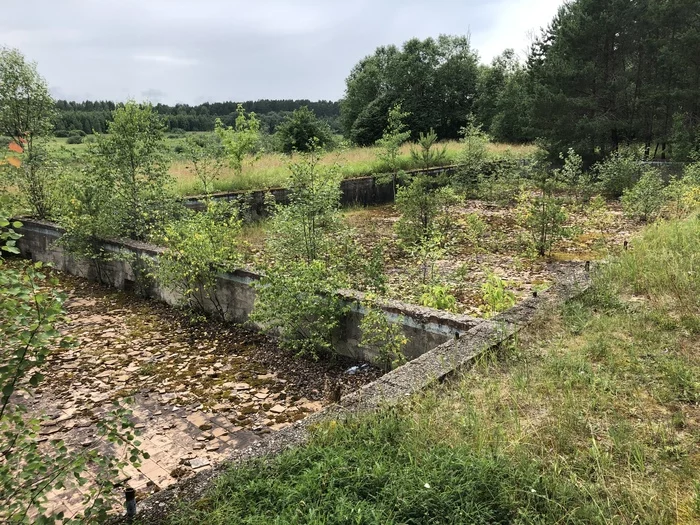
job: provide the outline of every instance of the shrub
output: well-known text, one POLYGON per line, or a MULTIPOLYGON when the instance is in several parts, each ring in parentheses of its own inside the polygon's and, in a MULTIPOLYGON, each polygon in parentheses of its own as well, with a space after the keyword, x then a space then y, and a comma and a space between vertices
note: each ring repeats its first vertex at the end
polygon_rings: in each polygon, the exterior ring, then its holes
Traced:
POLYGON ((425 176, 416 176, 410 184, 399 188, 396 198, 396 206, 402 215, 396 225, 396 230, 402 242, 408 247, 420 244, 423 240, 437 236, 442 237, 441 245, 448 241, 454 230, 454 224, 448 209, 460 200, 453 190, 447 187, 435 187, 435 181, 425 176))
POLYGON ((452 312, 456 311, 456 298, 451 294, 449 289, 446 285, 438 284, 433 284, 429 285, 423 285, 421 294, 418 302, 423 306, 452 312))
POLYGON ((313 111, 306 106, 302 106, 286 117, 282 123, 278 126, 275 135, 278 150, 284 153, 290 154, 295 151, 302 152, 307 152, 315 148, 322 147, 326 147, 332 143, 333 135, 331 130, 327 123, 318 120, 313 111))
POLYGON ((664 193, 664 183, 662 178, 658 171, 647 168, 639 181, 631 188, 625 189, 622 196, 621 201, 626 215, 632 218, 646 222, 655 218, 659 213, 664 203, 665 198, 664 193))
POLYGON ((398 323, 389 323, 385 313, 376 305, 376 297, 368 293, 363 301, 364 314, 360 323, 361 337, 360 344, 377 352, 377 361, 386 371, 406 362, 406 358, 403 352, 403 347, 409 342, 398 323))
POLYGON ((69 137, 72 136, 85 137, 87 134, 82 130, 77 129, 73 129, 68 132, 69 137))
POLYGON ((480 199, 490 202, 506 205, 516 200, 523 181, 520 176, 521 167, 518 163, 506 158, 495 159, 489 163, 482 164, 482 171, 476 175, 476 196, 480 199))
POLYGON ((66 143, 74 145, 75 144, 82 144, 83 142, 83 137, 78 135, 72 135, 67 138, 66 143))
POLYGON ((228 158, 231 168, 238 174, 242 173, 243 165, 243 161, 248 157, 252 156, 251 163, 258 158, 255 154, 259 152, 261 134, 260 129, 260 122, 254 113, 246 114, 242 104, 238 104, 234 126, 225 126, 220 119, 216 119, 215 124, 215 132, 221 141, 224 150, 228 158))
POLYGON ((181 128, 176 127, 170 129, 170 133, 176 137, 181 137, 187 134, 185 130, 181 128))
POLYGON ((667 212, 672 217, 681 218, 700 208, 700 162, 686 165, 682 177, 673 177, 664 191, 667 212))
POLYGON ((222 272, 232 271, 243 261, 237 244, 242 222, 237 218, 238 209, 229 205, 210 202, 205 212, 192 212, 185 218, 171 222, 165 226, 162 236, 155 238, 167 246, 166 251, 159 256, 153 271, 153 276, 160 284, 174 291, 182 297, 183 304, 195 312, 202 314, 211 308, 221 320, 225 320, 228 306, 222 302, 217 293, 217 275, 222 272))
POLYGON ((267 249, 274 262, 266 269, 264 278, 256 284, 256 300, 251 319, 267 330, 276 330, 280 335, 280 344, 300 354, 309 354, 317 358, 332 353, 334 333, 346 308, 335 292, 348 284, 342 254, 338 253, 339 240, 345 238, 339 213, 340 197, 340 175, 337 167, 321 167, 318 152, 303 153, 298 161, 290 163, 291 178, 289 205, 277 206, 270 225, 267 249))
POLYGON ((483 301, 486 306, 486 316, 490 317, 513 306, 516 302, 516 297, 514 293, 507 289, 508 283, 500 278, 495 272, 488 272, 487 279, 481 286, 482 296, 483 301))
POLYGON ((50 94, 47 83, 37 72, 35 64, 28 62, 18 50, 0 47, 0 129, 12 138, 12 142, 16 147, 16 154, 9 159, 11 165, 6 168, 9 183, 19 189, 20 197, 38 219, 50 218, 53 212, 56 175, 55 162, 47 145, 48 139, 51 135, 55 113, 55 103, 50 94))
POLYGON ((58 138, 66 138, 70 136, 70 132, 67 130, 57 130, 54 132, 54 136, 58 138))
POLYGON ((537 164, 532 167, 531 180, 535 186, 535 191, 523 190, 519 198, 519 202, 516 213, 519 224, 529 232, 529 244, 541 258, 551 252, 553 244, 566 235, 568 231, 564 226, 567 216, 564 210, 562 199, 556 195, 556 190, 560 187, 560 183, 557 179, 558 172, 552 172, 544 166, 537 164))
POLYGON ((485 179, 484 168, 488 155, 487 148, 489 141, 488 135, 482 130, 480 126, 474 124, 473 118, 470 118, 466 126, 461 131, 463 147, 457 158, 457 162, 460 166, 456 179, 457 184, 462 191, 473 192, 476 188, 477 184, 485 179))
POLYGON ((168 172, 169 164, 166 145, 163 139, 163 122, 151 105, 141 105, 130 101, 113 111, 113 119, 109 124, 109 134, 96 135, 96 142, 88 147, 87 160, 89 164, 87 183, 96 185, 95 192, 104 191, 107 204, 105 210, 93 210, 108 216, 113 225, 113 233, 120 237, 145 240, 151 232, 160 228, 172 212, 171 190, 173 179, 168 172))
POLYGON ((570 191, 572 191, 576 202, 580 205, 587 203, 589 201, 596 189, 593 174, 583 169, 583 158, 570 148, 566 154, 560 154, 560 159, 564 162, 563 166, 559 171, 558 176, 563 183, 567 185, 570 191))
POLYGON ((185 140, 185 145, 182 149, 191 165, 195 176, 200 184, 204 194, 208 195, 214 191, 216 183, 224 166, 225 154, 220 142, 216 141, 216 136, 208 135, 203 136, 188 136, 185 140))
POLYGON ((642 174, 642 168, 638 156, 632 151, 622 151, 613 153, 605 160, 596 164, 593 168, 597 176, 601 190, 607 198, 618 198, 623 194, 625 190, 631 188, 640 178, 642 174))
POLYGON ((295 351, 299 355, 309 355, 316 359, 329 356, 333 352, 334 335, 347 308, 336 291, 348 285, 343 276, 318 259, 310 262, 300 261, 279 262, 268 269, 264 277, 255 284, 256 294, 255 308, 250 319, 261 324, 265 330, 273 330, 279 334, 281 346, 295 351))

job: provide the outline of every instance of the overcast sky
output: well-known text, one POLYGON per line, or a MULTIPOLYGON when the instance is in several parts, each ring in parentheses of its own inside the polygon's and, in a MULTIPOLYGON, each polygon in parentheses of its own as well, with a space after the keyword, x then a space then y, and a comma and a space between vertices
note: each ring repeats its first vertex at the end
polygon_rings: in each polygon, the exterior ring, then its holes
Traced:
POLYGON ((0 44, 18 48, 30 59, 36 62, 56 98, 75 100, 123 100, 130 98, 168 103, 285 98, 339 99, 344 93, 344 81, 353 65, 381 45, 400 44, 412 37, 435 37, 440 34, 471 35, 471 43, 485 63, 510 46, 522 55, 529 41, 528 33, 547 25, 563 0, 259 0, 255 1, 211 0, 0 0, 0 44))

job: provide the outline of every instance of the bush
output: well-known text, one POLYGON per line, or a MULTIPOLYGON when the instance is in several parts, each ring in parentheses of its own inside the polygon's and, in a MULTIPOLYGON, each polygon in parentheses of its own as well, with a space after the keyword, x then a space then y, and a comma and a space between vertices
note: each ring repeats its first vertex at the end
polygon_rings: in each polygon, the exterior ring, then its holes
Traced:
POLYGON ((181 145, 182 144, 178 144, 174 146, 173 151, 178 154, 181 154, 185 152, 186 150, 185 146, 181 145))
POLYGON ((551 171, 545 166, 537 164, 531 167, 531 181, 535 185, 536 191, 523 190, 520 195, 518 207, 516 211, 518 221, 522 227, 530 233, 529 246, 541 257, 547 255, 551 250, 554 244, 569 232, 564 225, 567 218, 563 205, 562 198, 558 197, 556 192, 561 186, 561 182, 557 178, 560 173, 556 171, 551 171))
POLYGON ((166 251, 160 255, 155 265, 153 275, 158 282, 181 296, 183 304, 198 314, 203 314, 210 307, 222 321, 226 319, 227 309, 218 296, 216 278, 219 273, 234 270, 242 260, 238 247, 238 236, 242 222, 237 218, 239 209, 230 207, 227 203, 219 204, 211 202, 205 212, 192 212, 187 217, 170 223, 165 226, 163 235, 156 240, 163 242, 167 247, 166 251))
POLYGON ((639 181, 631 188, 624 190, 621 200, 625 214, 629 217, 646 222, 654 219, 660 212, 665 200, 664 191, 664 183, 662 178, 658 171, 651 169, 647 169, 644 173, 639 181))
POLYGON ((516 200, 523 181, 520 174, 522 167, 519 162, 513 159, 505 157, 501 157, 482 164, 481 170, 476 176, 476 194, 477 198, 490 202, 506 205, 516 200))
POLYGON ((78 135, 72 135, 67 138, 66 143, 69 144, 82 144, 83 142, 83 137, 78 135))
POLYGON ((390 323, 385 314, 376 304, 376 297, 368 293, 363 302, 365 312, 360 323, 361 337, 361 345, 376 351, 378 363, 387 371, 406 362, 406 358, 403 352, 403 348, 408 342, 400 327, 397 323, 390 323))
POLYGON ((686 165, 683 176, 672 178, 669 184, 664 190, 664 194, 666 202, 666 211, 671 217, 680 218, 684 217, 696 210, 700 209, 700 162, 686 165))
POLYGON ((278 126, 274 136, 278 151, 289 154, 295 151, 302 152, 307 152, 316 147, 326 147, 332 144, 333 136, 331 129, 326 123, 318 120, 313 111, 306 106, 302 106, 286 117, 282 123, 278 126))
POLYGON ((68 133, 69 136, 75 136, 84 137, 87 135, 83 130, 73 129, 74 130, 70 130, 68 133))
POLYGON ((516 296, 512 291, 507 289, 509 284, 493 272, 488 272, 487 279, 481 286, 482 296, 483 301, 486 307, 486 316, 490 317, 515 305, 516 301, 516 296))
POLYGON ((438 284, 427 285, 427 284, 422 287, 422 292, 419 299, 419 303, 423 306, 452 312, 456 311, 456 298, 451 294, 449 289, 446 285, 438 284))
POLYGON ((340 321, 347 308, 336 292, 348 284, 338 273, 321 261, 315 260, 309 263, 302 261, 278 263, 268 269, 264 277, 255 284, 256 294, 255 308, 250 317, 252 321, 260 323, 267 330, 274 330, 279 333, 281 345, 294 351, 299 355, 309 355, 314 358, 327 357, 333 353, 334 333, 340 325, 340 321))
POLYGON ((300 160, 290 164, 291 178, 289 205, 277 207, 271 222, 267 248, 275 263, 265 269, 265 277, 255 285, 257 294, 251 320, 260 323, 264 329, 275 330, 280 334, 281 345, 300 354, 309 354, 316 358, 329 355, 333 348, 333 335, 346 308, 335 292, 349 283, 342 265, 346 262, 339 252, 339 240, 345 237, 339 212, 340 194, 340 177, 337 167, 321 167, 319 155, 315 152, 301 154, 300 160))
POLYGON ((70 132, 67 130, 57 130, 54 132, 54 136, 58 138, 66 138, 70 136, 70 132))
POLYGON ((487 147, 489 142, 489 138, 487 134, 483 132, 480 126, 475 125, 471 117, 468 123, 461 131, 463 147, 457 158, 457 162, 460 166, 456 179, 457 184, 461 190, 471 193, 479 182, 484 180, 487 175, 484 172, 485 165, 487 158, 487 147))
POLYGON ((170 130, 170 133, 176 137, 181 137, 187 134, 185 130, 181 128, 175 127, 170 130))
POLYGON ((435 188, 435 181, 425 176, 417 176, 410 184, 399 188, 396 198, 396 206, 402 215, 396 225, 396 230, 402 242, 409 247, 418 245, 424 240, 438 235, 442 240, 441 244, 447 241, 453 232, 454 226, 448 209, 460 200, 452 189, 447 187, 435 188))
POLYGON ((608 198, 620 198, 626 189, 630 189, 640 178, 643 170, 638 157, 635 153, 631 151, 625 152, 616 152, 612 154, 604 161, 596 164, 594 167, 602 193, 608 198))

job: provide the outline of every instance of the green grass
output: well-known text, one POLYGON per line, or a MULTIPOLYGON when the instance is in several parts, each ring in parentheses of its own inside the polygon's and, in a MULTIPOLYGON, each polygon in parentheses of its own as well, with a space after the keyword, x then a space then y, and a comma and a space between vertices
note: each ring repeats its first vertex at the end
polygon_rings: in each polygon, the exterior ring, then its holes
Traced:
MULTIPOLYGON (((237 174, 228 167, 223 170, 219 179, 215 184, 215 191, 255 190, 287 186, 289 156, 273 153, 265 153, 256 162, 246 164, 241 174, 237 174)), ((389 169, 377 159, 379 149, 375 147, 356 147, 332 152, 322 160, 322 164, 338 163, 345 178, 352 178, 385 172, 389 169)), ((166 144, 171 154, 170 172, 175 180, 175 189, 179 195, 193 195, 202 192, 201 187, 193 174, 189 163, 182 154, 176 153, 175 148, 184 144, 185 137, 166 134, 166 144)), ((525 145, 491 144, 488 149, 492 155, 508 154, 523 158, 535 151, 535 146, 525 145)), ((73 154, 83 153, 87 147, 86 143, 74 145, 67 144, 65 138, 53 138, 50 145, 52 150, 59 155, 68 158, 73 154)), ((447 141, 440 145, 447 147, 447 156, 443 164, 448 165, 454 163, 462 145, 457 141, 447 141)), ((407 170, 419 167, 412 159, 410 153, 410 144, 405 144, 402 149, 399 161, 401 169, 407 170)))
POLYGON ((630 249, 596 271, 594 287, 581 297, 545 314, 520 337, 494 355, 485 357, 461 377, 413 398, 396 408, 319 426, 308 445, 275 457, 226 472, 206 496, 173 514, 170 523, 250 524, 279 523, 423 524, 428 523, 655 523, 697 523, 700 516, 700 310, 698 301, 700 238, 698 217, 651 226, 632 242, 630 249))

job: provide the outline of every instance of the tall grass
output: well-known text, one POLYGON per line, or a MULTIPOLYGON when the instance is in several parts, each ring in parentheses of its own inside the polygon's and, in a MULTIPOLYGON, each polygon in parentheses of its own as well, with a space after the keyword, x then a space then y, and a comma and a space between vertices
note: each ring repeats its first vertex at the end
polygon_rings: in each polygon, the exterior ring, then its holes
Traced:
POLYGON ((660 221, 646 228, 626 252, 605 269, 610 283, 622 283, 622 291, 627 290, 659 303, 664 303, 681 310, 684 309, 690 313, 700 314, 700 215, 696 215, 683 221, 660 221))
MULTIPOLYGON (((268 153, 252 164, 245 166, 241 174, 236 174, 230 169, 225 169, 216 185, 216 191, 226 191, 264 189, 287 186, 288 164, 292 158, 281 154, 268 153)), ((335 151, 327 154, 320 163, 324 165, 339 164, 342 173, 345 178, 359 177, 388 171, 388 167, 378 159, 379 147, 364 147, 335 151)), ((176 157, 171 166, 170 172, 176 179, 178 193, 185 195, 196 194, 200 189, 186 159, 176 157)), ((492 155, 501 155, 508 154, 520 157, 527 156, 535 150, 534 146, 522 145, 490 144, 489 150, 492 155)), ((400 169, 409 170, 419 167, 410 155, 411 145, 405 144, 401 149, 399 161, 400 169)), ((462 146, 458 141, 448 141, 441 144, 447 147, 447 157, 444 164, 455 163, 462 146)))
MULTIPOLYGON (((242 173, 238 174, 230 168, 225 168, 215 186, 215 191, 256 190, 287 186, 289 156, 276 153, 265 153, 256 162, 245 164, 242 173)), ((359 177, 388 171, 388 167, 378 160, 379 147, 355 147, 346 149, 340 149, 327 154, 321 162, 322 166, 338 163, 345 178, 359 177)), ((176 191, 181 195, 192 195, 200 193, 201 189, 188 161, 174 150, 184 144, 184 137, 166 135, 165 141, 171 153, 172 164, 169 171, 175 179, 176 191)), ((512 155, 518 157, 525 157, 533 153, 537 147, 531 145, 489 144, 489 152, 493 155, 512 155)), ((83 154, 87 148, 87 143, 72 145, 67 143, 65 138, 53 138, 50 143, 51 151, 69 160, 72 154, 83 154)), ((419 167, 410 155, 411 145, 406 143, 401 149, 399 164, 400 169, 407 170, 419 167)), ((462 146, 459 141, 447 141, 438 145, 447 147, 446 164, 454 163, 462 146)))
POLYGON ((346 421, 330 421, 317 428, 308 446, 226 472, 206 497, 171 517, 171 523, 251 524, 274 523, 332 523, 393 524, 453 523, 690 524, 700 521, 700 324, 697 311, 687 311, 686 304, 697 304, 698 219, 652 225, 633 241, 630 248, 595 276, 593 289, 555 311, 547 312, 518 339, 483 359, 460 378, 373 415, 354 416, 346 421))

